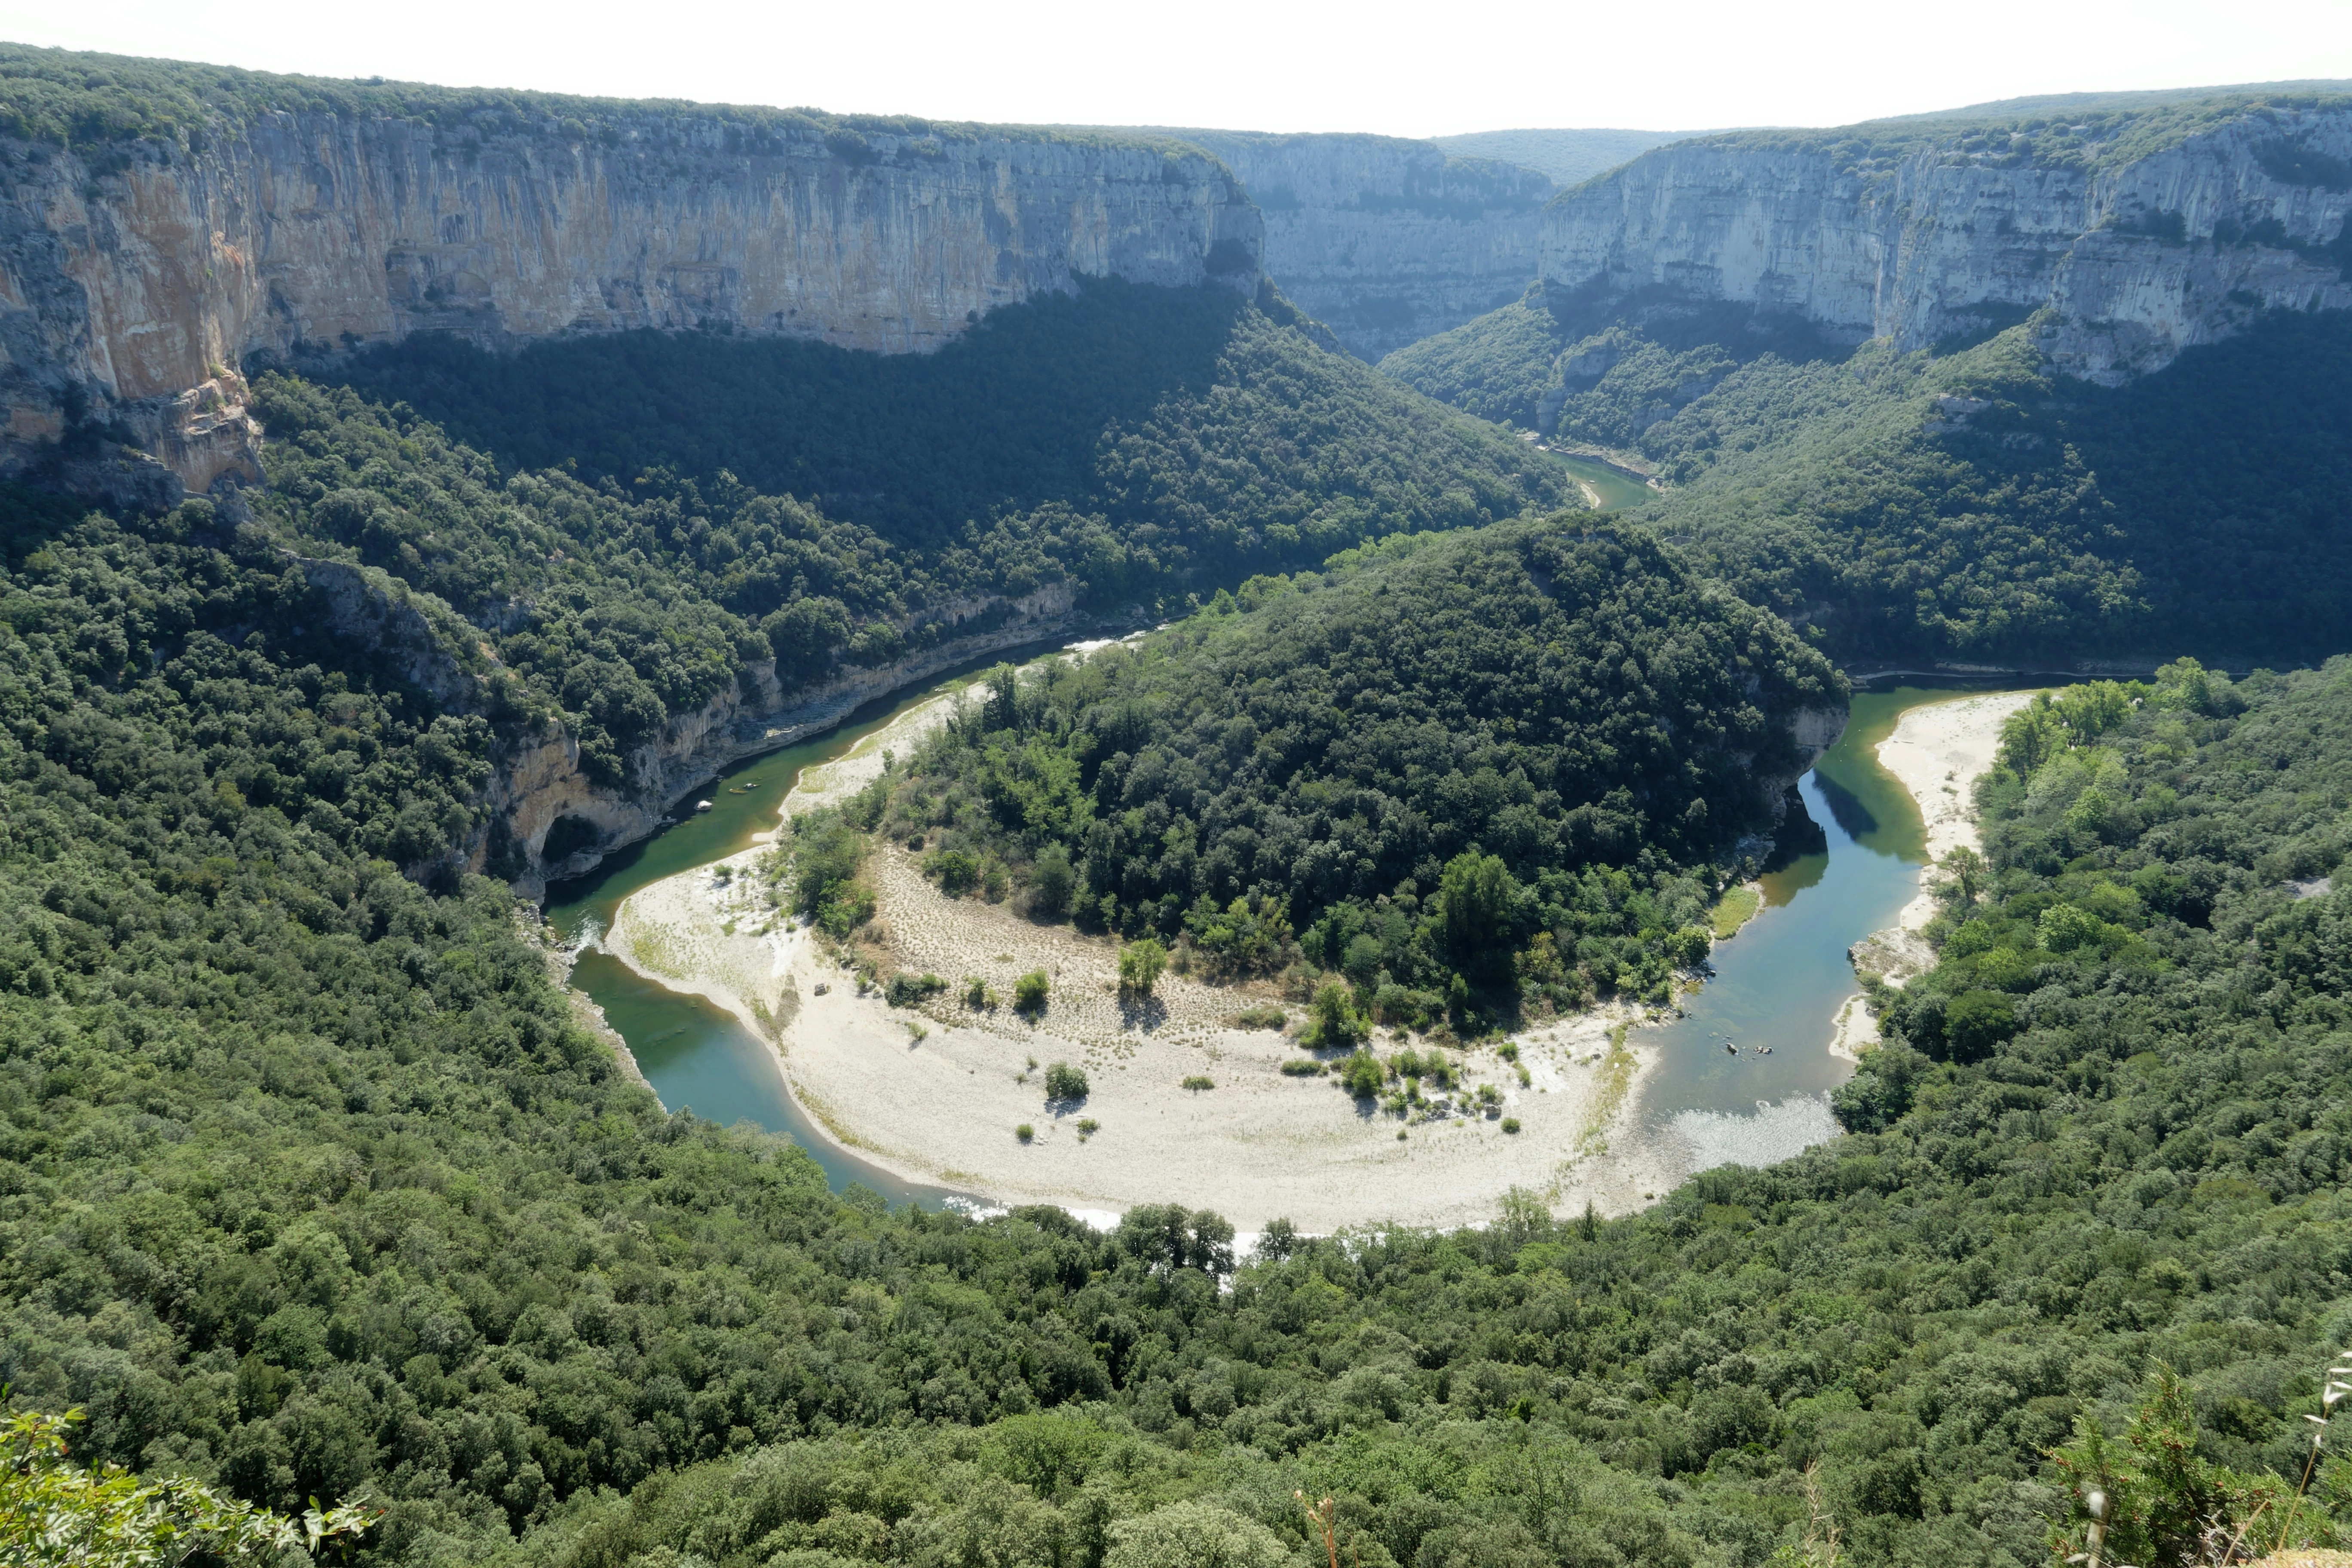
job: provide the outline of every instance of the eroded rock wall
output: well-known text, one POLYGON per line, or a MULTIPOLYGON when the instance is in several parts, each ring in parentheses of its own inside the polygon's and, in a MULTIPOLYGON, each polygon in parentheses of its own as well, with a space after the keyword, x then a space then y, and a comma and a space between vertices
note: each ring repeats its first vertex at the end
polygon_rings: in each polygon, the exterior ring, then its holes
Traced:
POLYGON ((2064 163, 1928 145, 1896 160, 1853 160, 1828 138, 1812 149, 1749 138, 1695 139, 1656 150, 1555 200, 1544 216, 1540 269, 1553 290, 1605 298, 1655 293, 1744 303, 1802 317, 1837 335, 1887 338, 1908 349, 2015 322, 2046 307, 2054 313, 2044 348, 2062 371, 2109 384, 2167 363, 2185 348, 2226 336, 2263 310, 2352 307, 2352 110, 2257 107, 2139 157, 2093 145, 2064 163))
POLYGON ((1296 134, 1186 131, 1174 133, 1208 149, 1233 169, 1265 216, 1266 270, 1293 301, 1328 325, 1349 351, 1369 361, 1517 299, 1535 275, 1544 203, 1553 193, 1550 180, 1536 171, 1484 158, 1451 157, 1433 142, 1358 134, 1296 134))
POLYGON ((697 328, 791 335, 882 352, 923 351, 949 341, 992 307, 1068 288, 1080 274, 1167 285, 1258 283, 1263 238, 1259 216, 1227 169, 1192 149, 1107 138, 965 128, 950 135, 842 134, 768 125, 751 135, 716 114, 647 112, 610 119, 594 132, 510 114, 442 125, 385 115, 272 112, 185 146, 154 140, 104 149, 97 162, 51 147, 0 140, 0 463, 23 460, 79 417, 110 420, 199 491, 225 472, 255 473, 254 437, 235 374, 252 358, 340 351, 441 328, 495 344, 592 330, 697 328))
MULTIPOLYGON (((499 733, 490 779, 478 800, 485 814, 460 858, 467 871, 499 870, 527 897, 541 898, 550 878, 583 874, 613 851, 647 837, 662 825, 667 808, 730 763, 819 734, 860 708, 964 664, 1023 646, 1074 637, 1093 623, 1076 610, 1072 584, 1056 582, 1017 599, 973 598, 929 617, 946 632, 922 651, 886 667, 838 667, 821 682, 781 685, 772 661, 754 662, 701 708, 671 715, 656 738, 628 753, 624 788, 601 784, 583 768, 579 739, 561 729, 499 733), (549 855, 549 832, 567 817, 585 826, 577 847, 549 855)), ((373 567, 293 555, 289 559, 319 595, 335 632, 363 646, 446 711, 487 712, 498 658, 478 632, 445 604, 373 567)))

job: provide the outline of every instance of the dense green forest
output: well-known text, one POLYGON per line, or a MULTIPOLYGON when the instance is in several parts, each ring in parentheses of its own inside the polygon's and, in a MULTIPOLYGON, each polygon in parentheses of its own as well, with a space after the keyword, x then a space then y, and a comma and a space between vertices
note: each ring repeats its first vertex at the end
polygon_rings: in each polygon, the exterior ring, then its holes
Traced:
POLYGON ((264 112, 327 113, 416 120, 469 138, 543 131, 578 141, 625 126, 640 133, 665 120, 693 116, 719 121, 728 127, 730 151, 775 155, 793 142, 821 142, 848 156, 872 156, 867 133, 926 142, 967 141, 1012 130, 1030 139, 1149 145, 1172 152, 1196 151, 1148 132, 1066 127, 1003 127, 901 115, 838 114, 810 108, 700 104, 671 100, 613 99, 500 89, 467 89, 370 79, 327 78, 253 71, 234 67, 0 43, 0 133, 72 150, 97 163, 129 154, 136 144, 202 150, 209 135, 240 128, 264 112))
POLYGON ((1700 916, 1719 890, 1743 837, 1770 832, 1782 785, 1803 770, 1790 728, 1799 709, 1843 710, 1844 681, 1780 624, 1694 578, 1642 533, 1570 516, 1448 536, 1408 536, 1335 558, 1328 573, 1255 578, 1172 630, 1077 661, 1052 661, 1026 683, 1000 669, 983 700, 938 734, 866 814, 889 837, 924 841, 943 884, 960 891, 984 858, 1009 863, 1040 915, 1183 942, 1221 970, 1276 968, 1290 959, 1289 932, 1315 965, 1349 974, 1364 1009, 1385 1023, 1428 1023, 1473 994, 1515 1012, 1520 991, 1566 1009, 1619 991, 1664 996, 1675 966, 1704 956, 1700 916))
POLYGON ((510 467, 574 467, 583 479, 630 484, 656 470, 709 484, 726 474, 762 493, 784 493, 881 532, 904 552, 987 551, 995 536, 1077 535, 1047 552, 1072 574, 1131 574, 1096 591, 1145 596, 1188 574, 1296 568, 1377 533, 1491 521, 1569 495, 1547 467, 1491 430, 1409 394, 1343 354, 1318 350, 1312 326, 1269 289, 1254 303, 1220 286, 1173 290, 1108 279, 994 311, 936 354, 877 355, 804 342, 646 332, 555 340, 502 357, 430 335, 368 354, 332 374, 381 401, 400 401, 510 467))
POLYGON ((2034 322, 1937 353, 1896 354, 1875 343, 1850 351, 1749 332, 1723 310, 1644 326, 1638 314, 1567 326, 1533 300, 1386 362, 1418 384, 1495 416, 1528 418, 1544 385, 1565 385, 1557 422, 1561 436, 1641 453, 1677 487, 1637 513, 1753 602, 1771 607, 1843 658, 1980 660, 2148 656, 2190 647, 2215 659, 2322 658, 2337 647, 2352 593, 2342 487, 2352 468, 2352 323, 2340 314, 2281 313, 2116 390, 2052 375, 2033 350, 2034 322), (1528 369, 1546 342, 1553 359, 1528 369))
POLYGON ((301 552, 373 566, 472 619, 499 661, 485 710, 499 723, 566 725, 600 783, 627 785, 629 753, 768 658, 787 691, 846 665, 887 666, 1004 621, 1007 603, 1056 585, 1097 614, 1172 607, 1260 571, 1289 569, 1381 534, 1473 525, 1560 500, 1563 482, 1525 449, 1316 346, 1276 300, 1264 310, 1223 289, 1158 289, 1110 283, 993 313, 966 342, 928 356, 873 356, 818 345, 644 334, 554 343, 501 361, 450 342, 417 342, 361 363, 356 389, 271 374, 257 381, 254 405, 270 434, 267 487, 251 497, 257 518, 301 552), (415 411, 421 403, 475 436, 470 447, 415 411))
MULTIPOLYGON (((1805 1467, 1857 1563, 2032 1564, 2068 1514, 2066 1473, 2044 1457, 2084 1418, 2119 1433, 2162 1364, 2189 1380, 2100 1461, 2142 1535, 2300 1464, 2324 1347, 2344 1337, 2345 895, 2318 879, 2340 858, 2352 770, 2352 666, 2230 683, 2179 666, 2141 700, 2071 699, 2021 730, 1990 794, 1991 864, 1937 928, 1944 965, 1888 1013, 1894 1036, 1840 1100, 1854 1135, 1769 1171, 1717 1170, 1628 1219, 1555 1218, 1520 1196, 1483 1231, 1308 1239, 1270 1225, 1255 1255, 1232 1258, 1234 1216, 1141 1209, 1108 1235, 1044 1209, 979 1221, 828 1194, 814 1163, 780 1141, 665 1114, 578 1026, 498 884, 420 889, 383 858, 402 832, 456 834, 484 739, 334 641, 267 535, 193 502, 167 517, 116 523, 13 495, 0 639, 0 1374, 20 1404, 89 1412, 79 1455, 209 1481, 277 1508, 369 1495, 386 1510, 365 1551, 383 1562, 716 1564, 1301 1563, 1323 1552, 1292 1491, 1329 1497, 1343 1560, 1380 1564, 1760 1564, 1806 1534, 1805 1467), (2157 1439, 2199 1423, 2188 1469, 2157 1439)), ((2297 1529, 2328 1536, 2340 1483, 2332 1459, 2297 1529)), ((1185 632, 1210 650, 1249 639, 1207 623, 1185 632)), ((1601 531, 1559 548, 1646 552, 1601 531)))

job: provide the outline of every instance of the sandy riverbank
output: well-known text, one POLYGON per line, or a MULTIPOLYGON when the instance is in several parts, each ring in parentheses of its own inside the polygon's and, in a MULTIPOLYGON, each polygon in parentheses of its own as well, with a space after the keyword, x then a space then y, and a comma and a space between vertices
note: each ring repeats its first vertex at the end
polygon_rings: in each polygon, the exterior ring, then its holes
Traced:
MULTIPOLYGON (((1632 1013, 1611 1007, 1517 1036, 1528 1082, 1494 1049, 1450 1050, 1468 1088, 1492 1083, 1503 1099, 1492 1116, 1458 1093, 1402 1119, 1356 1103, 1326 1077, 1285 1074, 1301 1010, 1258 984, 1216 984, 1171 973, 1145 1008, 1123 1003, 1116 991, 1116 944, 974 900, 946 900, 919 873, 917 856, 886 843, 868 860, 879 908, 871 931, 886 968, 938 975, 948 986, 914 1007, 893 1007, 770 905, 757 871, 764 845, 645 889, 624 903, 604 945, 633 969, 725 1007, 770 1045, 794 1099, 841 1144, 909 1182, 969 1191, 1008 1205, 1044 1203, 1102 1214, 1167 1200, 1217 1209, 1246 1228, 1280 1215, 1312 1232, 1381 1221, 1444 1226, 1485 1220, 1512 1185, 1542 1193, 1556 1212, 1631 1210, 1671 1184, 1658 1154, 1622 1137, 1622 1111, 1657 1056, 1632 1013), (1009 1000, 1016 975, 1034 968, 1050 974, 1051 1004, 1039 1020, 963 1003, 972 979, 1009 1000), (1081 1068, 1090 1086, 1082 1102, 1048 1104, 1043 1068, 1060 1060, 1081 1068), (1289 1028, 1239 1027, 1239 1013, 1281 1005, 1289 1028)), ((2000 721, 2025 698, 2005 694, 1936 703, 1906 712, 1879 758, 1920 801, 1934 854, 1974 838, 1967 787, 1991 758, 2000 721)), ((781 805, 785 816, 853 793, 879 773, 886 751, 905 754, 952 709, 951 696, 913 710, 835 762, 807 770, 781 805)), ((1874 1026, 1856 997, 1837 1022, 1842 1055, 1874 1039, 1874 1026)))
MULTIPOLYGON (((1936 915, 1937 904, 1927 887, 1931 867, 1956 847, 1979 847, 1972 786, 1997 756, 2001 723, 2032 699, 2031 691, 1980 694, 1926 704, 1905 711, 1891 734, 1874 749, 1878 763, 1910 793, 1922 814, 1929 867, 1921 868, 1920 891, 1903 909, 1895 926, 1873 934, 1853 950, 1857 969, 1897 984, 1932 965, 1935 956, 1918 934, 1936 915)), ((1876 1020, 1859 993, 1843 1005, 1833 1026, 1832 1053, 1853 1058, 1877 1043, 1876 1020)))
MULTIPOLYGON (((1629 1009, 1607 1008, 1516 1036, 1528 1082, 1494 1049, 1451 1050, 1466 1092, 1436 1095, 1405 1119, 1361 1107, 1328 1078, 1286 1074, 1302 1011, 1264 984, 1217 984, 1170 973, 1146 1007, 1123 1004, 1116 990, 1117 945, 974 900, 946 900, 919 873, 917 855, 877 844, 866 873, 879 898, 872 932, 897 970, 940 975, 950 986, 915 1007, 894 1008, 769 905, 757 872, 765 845, 645 888, 624 903, 603 945, 634 970, 725 1007, 770 1045, 793 1097, 839 1143, 910 1182, 966 1190, 1008 1205, 1043 1203, 1111 1214, 1141 1203, 1175 1201, 1217 1209, 1247 1228, 1280 1215, 1313 1232, 1381 1220, 1444 1226, 1486 1220, 1511 1185, 1542 1192, 1557 1211, 1632 1209, 1667 1184, 1654 1159, 1610 1142, 1619 1114, 1652 1059, 1629 1009), (1034 1024, 1008 1005, 1016 975, 1034 968, 1049 973, 1052 1000, 1034 1024), (1059 1060, 1082 1068, 1091 1092, 1078 1104, 1047 1104, 1042 1068, 1059 1060), (1236 1026, 1238 1013, 1280 1005, 1290 1021, 1281 1031, 1236 1026), (975 977, 1006 1001, 992 1009, 965 1006, 962 993, 975 977), (1491 1115, 1471 1101, 1477 1085, 1492 1083, 1503 1098, 1491 1115)), ((904 754, 952 709, 950 697, 912 710, 834 763, 807 770, 779 807, 785 816, 855 792, 878 774, 886 750, 904 754)))
POLYGON ((607 947, 633 967, 725 1006, 771 1044, 794 1099, 840 1143, 906 1180, 975 1193, 1004 1205, 1041 1203, 1112 1214, 1149 1201, 1212 1207, 1250 1228, 1279 1215, 1315 1232, 1379 1220, 1444 1226, 1487 1219, 1505 1189, 1520 1184, 1546 1194, 1555 1209, 1628 1210, 1665 1184, 1641 1152, 1611 1149, 1613 1118, 1651 1058, 1618 1009, 1586 1015, 1517 1037, 1528 1083, 1494 1050, 1452 1051, 1468 1088, 1491 1082, 1504 1098, 1492 1117, 1451 1096, 1444 1112, 1405 1120, 1361 1108, 1328 1078, 1285 1075, 1300 1012, 1261 985, 1216 985, 1169 973, 1147 1006, 1125 1005, 1116 993, 1116 946, 974 900, 947 900, 919 874, 917 857, 885 845, 868 860, 883 944, 900 971, 940 975, 950 986, 917 1006, 893 1008, 824 951, 809 931, 751 932, 765 917, 749 870, 761 850, 655 885, 625 904, 607 947), (1005 1005, 973 1010, 961 1000, 970 977, 1009 999, 1016 975, 1034 968, 1050 975, 1050 1005, 1034 1025, 1005 1005), (1047 1104, 1042 1068, 1060 1060, 1080 1067, 1090 1082, 1084 1101, 1047 1104), (1283 1005, 1292 1030, 1236 1027, 1237 1013, 1283 1005))

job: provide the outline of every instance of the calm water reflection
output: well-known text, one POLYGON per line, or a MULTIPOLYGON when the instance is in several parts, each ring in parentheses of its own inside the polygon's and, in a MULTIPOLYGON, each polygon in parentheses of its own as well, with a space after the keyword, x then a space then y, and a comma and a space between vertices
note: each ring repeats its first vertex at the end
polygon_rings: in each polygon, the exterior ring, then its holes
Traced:
POLYGON ((1903 686, 1855 695, 1847 730, 1798 787, 1806 821, 1791 820, 1779 863, 1762 877, 1766 906, 1734 940, 1715 950, 1716 978, 1685 1000, 1685 1017, 1643 1033, 1664 1054, 1635 1107, 1640 1136, 1661 1146, 1675 1176, 1723 1163, 1766 1164, 1837 1134, 1827 1095, 1852 1072, 1852 1065, 1828 1051, 1839 1009, 1858 988, 1847 954, 1848 948, 1890 924, 1916 892, 1918 869, 1926 861, 1924 821, 1907 791, 1876 762, 1874 751, 1907 709, 1978 691, 2015 689, 2007 683, 1948 687, 1903 686))

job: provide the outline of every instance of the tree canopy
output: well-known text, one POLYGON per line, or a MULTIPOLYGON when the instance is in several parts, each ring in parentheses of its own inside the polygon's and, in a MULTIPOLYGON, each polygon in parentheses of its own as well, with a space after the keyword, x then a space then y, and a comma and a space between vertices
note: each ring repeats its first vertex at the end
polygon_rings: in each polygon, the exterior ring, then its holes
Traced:
POLYGON ((1845 658, 2025 661, 2048 658, 2153 658, 2188 647, 2214 661, 2321 657, 2336 650, 2352 589, 2339 479, 2352 463, 2352 406, 2340 369, 2352 332, 2346 314, 2278 313, 2228 341, 2190 349, 2168 368, 2111 390, 2065 379, 2042 365, 2032 322, 1934 353, 1895 354, 1880 343, 1846 351, 1807 339, 1799 329, 1727 309, 1602 319, 1532 299, 1384 362, 1411 383, 1488 416, 1533 422, 1547 387, 1558 390, 1560 437, 1640 453, 1675 487, 1633 514, 1688 547, 1701 565, 1845 658))
POLYGON ((1313 963, 1351 973, 1380 1016, 1428 1022, 1454 997, 1457 975, 1514 1011, 1521 984, 1559 1006, 1621 990, 1647 994, 1706 949, 1685 932, 1717 890, 1744 837, 1769 831, 1780 805, 1775 786, 1802 771, 1791 729, 1799 710, 1843 708, 1843 680, 1778 623, 1695 579, 1643 534, 1570 516, 1445 537, 1411 536, 1334 558, 1328 572, 1254 578, 1172 629, 1016 680, 1007 668, 892 781, 883 833, 924 840, 945 885, 950 857, 995 856, 1055 891, 1040 911, 1138 936, 1181 937, 1214 966, 1245 972, 1287 962, 1292 933, 1313 963))

